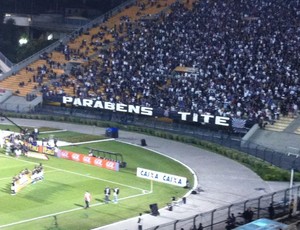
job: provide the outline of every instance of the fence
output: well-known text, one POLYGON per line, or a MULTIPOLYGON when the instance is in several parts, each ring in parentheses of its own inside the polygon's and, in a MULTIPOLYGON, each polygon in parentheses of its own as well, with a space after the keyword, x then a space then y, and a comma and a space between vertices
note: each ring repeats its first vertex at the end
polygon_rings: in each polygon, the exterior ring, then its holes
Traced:
MULTIPOLYGON (((52 106, 44 106, 38 109, 37 113, 53 114, 55 113, 64 116, 76 116, 82 118, 89 118, 128 124, 162 130, 183 135, 189 135, 204 140, 210 141, 227 147, 236 149, 262 159, 282 168, 300 170, 300 158, 275 151, 255 144, 250 142, 241 145, 241 141, 243 134, 235 134, 221 131, 209 130, 196 126, 192 126, 185 124, 168 123, 149 118, 144 118, 138 115, 119 113, 114 113, 100 110, 96 111, 77 108, 55 107, 55 111, 52 106)), ((254 212, 253 220, 269 216, 268 208, 271 202, 274 204, 276 218, 284 216, 289 214, 290 201, 292 196, 296 201, 297 211, 300 211, 300 185, 289 189, 282 190, 255 198, 236 203, 193 216, 150 228, 147 230, 168 230, 172 229, 176 230, 184 227, 184 229, 192 229, 202 223, 205 230, 216 230, 225 229, 227 224, 226 222, 229 215, 233 212, 237 218, 237 225, 243 225, 245 221, 242 215, 249 206, 254 212)))
POLYGON ((233 213, 236 218, 236 226, 245 224, 246 222, 243 214, 249 207, 253 212, 253 220, 261 218, 269 218, 269 207, 272 202, 275 212, 275 217, 276 219, 284 216, 289 215, 290 211, 291 204, 293 201, 294 207, 293 214, 300 210, 300 186, 296 186, 294 187, 272 193, 249 200, 246 200, 242 202, 236 203, 216 209, 203 213, 198 214, 189 218, 174 221, 170 223, 152 227, 146 230, 178 230, 182 228, 196 230, 201 222, 204 230, 222 230, 226 229, 228 217, 233 213))
POLYGON ((38 96, 34 98, 30 101, 21 100, 15 99, 15 102, 12 102, 9 98, 10 102, 7 102, 7 101, 1 104, 0 105, 0 109, 3 111, 12 111, 18 113, 23 113, 34 112, 38 107, 42 105, 42 97, 40 96, 38 96))
POLYGON ((76 108, 55 107, 55 111, 51 106, 45 106, 38 112, 45 113, 56 113, 65 116, 71 116, 89 119, 95 119, 104 121, 108 121, 120 123, 124 125, 131 125, 150 128, 187 136, 195 137, 195 138, 215 143, 226 147, 235 149, 261 159, 283 169, 291 170, 292 168, 297 171, 300 171, 300 157, 294 154, 289 154, 264 147, 252 142, 248 141, 242 144, 241 143, 242 138, 247 131, 240 133, 235 133, 223 130, 208 129, 203 126, 195 125, 191 125, 183 123, 163 122, 158 119, 129 114, 115 112, 96 110, 98 111, 86 109, 76 108))

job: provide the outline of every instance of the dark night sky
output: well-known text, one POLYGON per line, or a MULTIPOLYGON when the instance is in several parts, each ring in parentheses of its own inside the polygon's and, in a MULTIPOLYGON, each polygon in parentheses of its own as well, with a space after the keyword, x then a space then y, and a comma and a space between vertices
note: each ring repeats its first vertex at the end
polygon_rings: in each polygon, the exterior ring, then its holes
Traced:
POLYGON ((64 8, 69 7, 75 7, 91 9, 97 9, 103 12, 107 11, 112 8, 120 4, 126 0, 0 0, 1 4, 0 11, 2 13, 19 13, 36 14, 49 12, 56 13, 64 13, 64 8))

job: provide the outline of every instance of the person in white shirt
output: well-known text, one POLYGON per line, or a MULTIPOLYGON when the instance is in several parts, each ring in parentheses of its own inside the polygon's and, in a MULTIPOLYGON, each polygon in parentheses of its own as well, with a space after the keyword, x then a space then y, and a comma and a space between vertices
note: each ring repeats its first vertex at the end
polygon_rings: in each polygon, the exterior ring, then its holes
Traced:
POLYGON ((85 204, 85 209, 89 208, 90 203, 91 199, 91 194, 87 191, 86 191, 84 196, 85 204))
POLYGON ((113 202, 116 203, 118 203, 118 195, 120 190, 118 189, 120 188, 115 188, 114 191, 114 195, 113 193, 114 198, 113 202))

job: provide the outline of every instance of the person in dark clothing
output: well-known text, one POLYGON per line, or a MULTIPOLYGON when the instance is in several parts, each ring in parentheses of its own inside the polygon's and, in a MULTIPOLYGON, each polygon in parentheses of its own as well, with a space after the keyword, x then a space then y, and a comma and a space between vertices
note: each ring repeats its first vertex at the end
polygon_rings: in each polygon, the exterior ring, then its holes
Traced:
POLYGON ((110 193, 111 193, 110 189, 108 186, 104 189, 105 201, 106 204, 109 203, 110 199, 109 196, 110 198, 110 193))
POLYGON ((143 228, 143 222, 142 213, 139 214, 138 223, 137 221, 138 225, 138 230, 142 230, 143 228))
POLYGON ((269 217, 270 219, 274 219, 275 213, 274 207, 272 202, 271 204, 270 202, 270 206, 268 207, 269 217))
POLYGON ((245 221, 245 223, 248 223, 252 221, 254 213, 253 212, 251 208, 250 207, 243 213, 243 217, 245 221))
POLYGON ((226 222, 227 223, 226 228, 228 230, 234 229, 235 227, 236 222, 236 218, 234 214, 232 213, 228 218, 226 222))
POLYGON ((197 230, 203 230, 203 226, 202 223, 200 223, 197 230))

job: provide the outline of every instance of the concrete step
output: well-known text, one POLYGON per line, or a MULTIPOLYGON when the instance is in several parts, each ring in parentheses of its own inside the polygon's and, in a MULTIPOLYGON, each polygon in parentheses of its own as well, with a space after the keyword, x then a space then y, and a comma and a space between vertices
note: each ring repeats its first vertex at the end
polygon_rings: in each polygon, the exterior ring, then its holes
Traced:
POLYGON ((265 127, 266 130, 280 132, 286 129, 294 120, 294 118, 288 117, 281 117, 278 121, 277 119, 273 125, 269 124, 265 127))
POLYGON ((287 127, 281 128, 283 127, 278 127, 271 125, 267 125, 265 128, 265 130, 272 131, 281 132, 287 127))
POLYGON ((293 132, 296 134, 300 135, 300 127, 299 127, 293 132))
POLYGON ((277 122, 273 124, 273 126, 280 127, 286 127, 291 123, 277 123, 277 122))

